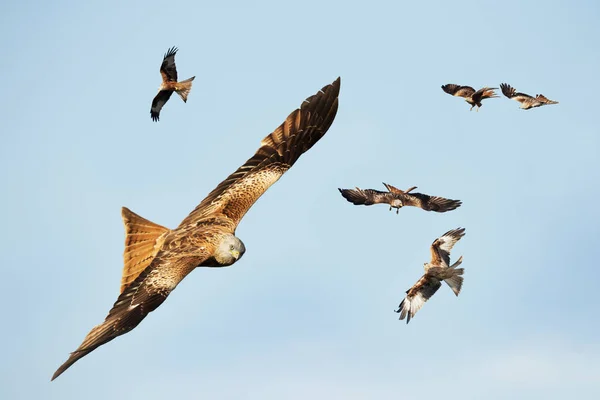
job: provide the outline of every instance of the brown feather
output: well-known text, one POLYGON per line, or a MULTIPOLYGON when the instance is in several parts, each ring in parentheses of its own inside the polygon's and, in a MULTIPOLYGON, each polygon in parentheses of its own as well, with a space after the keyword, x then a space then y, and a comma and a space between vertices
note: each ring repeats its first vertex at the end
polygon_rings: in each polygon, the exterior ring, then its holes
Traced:
MULTIPOLYGON (((389 192, 398 194, 402 194, 405 193, 404 191, 384 182, 383 183, 383 184, 389 192)), ((415 188, 417 187, 412 187, 415 188)))
POLYGON ((175 56, 178 50, 176 47, 171 47, 164 56, 163 61, 161 64, 160 71, 163 81, 164 82, 177 82, 177 71, 175 63, 175 56))
POLYGON ((162 303, 181 280, 208 257, 207 253, 204 257, 184 257, 168 262, 168 268, 160 268, 166 264, 158 257, 154 259, 152 264, 137 277, 120 295, 102 324, 96 326, 86 336, 83 342, 57 370, 51 380, 55 379, 77 361, 97 348, 134 329, 149 313, 153 311, 162 303))
POLYGON ((261 141, 261 146, 253 157, 217 186, 182 222, 179 227, 196 223, 200 220, 214 214, 222 214, 233 221, 236 226, 255 201, 293 165, 302 154, 308 150, 327 132, 335 117, 338 107, 338 98, 340 86, 340 77, 331 84, 325 87, 318 93, 306 99, 299 109, 293 111, 279 127, 261 141))
POLYGON ((409 323, 416 313, 423 306, 425 302, 433 296, 441 286, 441 281, 427 274, 425 274, 406 292, 407 294, 400 304, 396 312, 400 314, 399 320, 407 319, 407 323, 409 323))
POLYGON ((518 92, 512 87, 506 83, 502 83, 500 86, 504 95, 508 98, 518 101, 521 105, 520 108, 527 110, 533 108, 539 107, 545 105, 558 104, 558 102, 547 99, 546 97, 540 94, 534 97, 524 93, 518 92))
POLYGON ((465 234, 465 228, 459 228, 448 231, 434 241, 431 246, 431 257, 430 266, 436 266, 448 267, 450 262, 450 251, 456 242, 462 238, 465 234))
POLYGON ((123 255, 124 265, 121 283, 121 293, 132 282, 136 279, 145 268, 149 266, 152 260, 157 254, 163 243, 166 235, 169 231, 169 229, 147 220, 136 214, 124 206, 122 209, 122 216, 125 228, 125 247, 123 255))
POLYGON ((367 206, 375 204, 383 204, 381 203, 389 204, 393 196, 388 192, 384 192, 372 189, 366 189, 364 190, 359 188, 353 189, 342 189, 338 188, 338 189, 344 198, 355 205, 365 205, 367 206))
POLYGON ((411 187, 406 192, 389 184, 383 183, 389 192, 384 192, 372 189, 338 189, 344 198, 355 205, 370 205, 383 203, 395 207, 414 206, 427 211, 444 212, 453 210, 459 207, 463 203, 459 200, 453 200, 435 196, 419 193, 410 193, 416 186, 411 187))
POLYGON ((473 88, 469 86, 464 86, 453 84, 442 85, 442 89, 447 93, 454 96, 466 98, 470 98, 475 92, 474 88, 473 88))
POLYGON ((196 267, 228 266, 235 262, 245 250, 240 240, 236 255, 225 257, 217 249, 222 240, 233 233, 240 219, 261 194, 288 169, 292 166, 302 153, 311 148, 325 133, 332 123, 337 111, 340 78, 306 101, 299 110, 294 111, 281 126, 263 140, 262 145, 253 157, 213 191, 177 229, 171 230, 151 222, 124 208, 123 215, 126 231, 126 245, 124 256, 123 290, 102 324, 93 328, 76 351, 57 370, 51 379, 56 378, 77 361, 98 347, 133 329, 151 312, 161 305, 170 293, 196 267))

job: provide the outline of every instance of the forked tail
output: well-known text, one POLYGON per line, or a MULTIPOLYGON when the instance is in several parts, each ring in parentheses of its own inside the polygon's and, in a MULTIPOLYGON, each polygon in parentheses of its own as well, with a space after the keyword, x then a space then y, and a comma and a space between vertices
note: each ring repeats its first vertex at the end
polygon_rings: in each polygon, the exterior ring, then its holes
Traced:
POLYGON ((453 264, 448 268, 453 269, 454 275, 451 277, 444 280, 454 292, 457 297, 461 290, 464 278, 461 276, 464 272, 464 268, 455 268, 462 263, 462 256, 453 264))
POLYGON ((181 97, 184 102, 187 102, 187 98, 192 87, 192 82, 195 78, 195 76, 193 76, 193 77, 177 83, 176 89, 176 93, 181 97))

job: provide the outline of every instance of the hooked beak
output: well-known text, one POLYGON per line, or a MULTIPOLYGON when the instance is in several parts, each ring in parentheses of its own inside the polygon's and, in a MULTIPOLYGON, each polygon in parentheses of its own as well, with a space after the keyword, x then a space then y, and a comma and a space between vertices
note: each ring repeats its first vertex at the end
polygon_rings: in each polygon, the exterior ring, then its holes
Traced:
POLYGON ((240 256, 240 252, 237 250, 231 250, 231 253, 233 257, 237 260, 238 260, 240 256))

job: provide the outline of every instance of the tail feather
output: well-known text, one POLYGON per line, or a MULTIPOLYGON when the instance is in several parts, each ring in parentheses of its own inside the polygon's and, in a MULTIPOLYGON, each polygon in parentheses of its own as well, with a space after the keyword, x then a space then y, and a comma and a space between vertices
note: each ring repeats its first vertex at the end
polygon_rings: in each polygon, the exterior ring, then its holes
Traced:
POLYGON ((558 102, 556 101, 551 100, 544 96, 545 95, 540 94, 538 95, 536 95, 536 99, 537 99, 542 102, 548 104, 558 104, 558 102))
POLYGON ((464 268, 455 268, 462 263, 462 255, 454 264, 449 267, 454 270, 454 275, 449 278, 444 280, 448 285, 452 289, 456 296, 458 296, 461 290, 464 279, 462 276, 464 272, 464 268))
POLYGON ((179 95, 184 102, 187 102, 187 98, 191 90, 192 86, 192 82, 195 78, 195 76, 193 76, 193 77, 177 83, 176 93, 179 95))

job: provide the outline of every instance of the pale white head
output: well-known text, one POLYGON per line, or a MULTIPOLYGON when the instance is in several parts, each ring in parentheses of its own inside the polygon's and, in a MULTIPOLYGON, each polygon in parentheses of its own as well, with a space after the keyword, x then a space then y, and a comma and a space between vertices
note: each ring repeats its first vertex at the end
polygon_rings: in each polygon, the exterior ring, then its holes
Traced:
POLYGON ((390 204, 392 206, 390 207, 399 208, 403 207, 403 204, 401 200, 396 198, 392 200, 390 204))
POLYGON ((242 241, 232 234, 228 234, 223 236, 215 252, 214 259, 221 265, 226 266, 230 265, 234 263, 242 257, 246 250, 244 245, 242 241))

